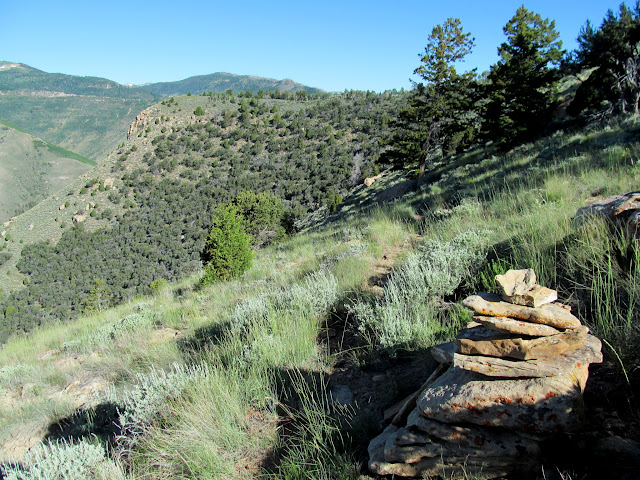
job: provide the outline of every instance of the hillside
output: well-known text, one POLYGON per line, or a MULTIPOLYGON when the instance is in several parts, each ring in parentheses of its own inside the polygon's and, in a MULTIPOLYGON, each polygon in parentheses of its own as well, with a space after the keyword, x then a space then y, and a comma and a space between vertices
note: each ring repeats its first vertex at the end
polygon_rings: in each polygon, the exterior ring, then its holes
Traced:
POLYGON ((339 95, 319 95, 296 101, 287 91, 259 96, 219 94, 171 98, 142 112, 131 126, 129 140, 97 166, 69 186, 11 222, 6 228, 9 240, 3 243, 4 262, 0 285, 4 292, 15 292, 1 304, 15 313, 4 318, 3 335, 52 320, 66 320, 81 313, 98 278, 106 283, 112 293, 111 302, 118 303, 137 294, 149 292, 149 284, 156 279, 176 280, 200 268, 203 242, 211 222, 211 212, 219 204, 246 190, 270 193, 283 200, 292 222, 323 205, 339 203, 339 198, 373 172, 373 162, 381 148, 377 140, 388 134, 389 112, 401 106, 406 94, 350 92, 339 95))
POLYGON ((151 101, 155 99, 154 95, 144 88, 121 85, 116 82, 101 77, 85 77, 55 73, 50 73, 42 71, 24 64, 0 61, 0 90, 3 94, 12 93, 27 95, 34 92, 39 92, 44 95, 57 96, 70 95, 142 100, 151 101))
POLYGON ((255 93, 261 90, 266 91, 283 91, 291 92, 304 91, 310 94, 317 93, 323 93, 321 89, 305 86, 288 79, 279 80, 247 75, 236 75, 228 73, 220 72, 207 75, 194 76, 180 81, 151 83, 141 87, 157 95, 164 96, 174 96, 185 95, 189 92, 196 95, 204 93, 222 93, 229 89, 235 92, 248 91, 255 93))
POLYGON ((34 137, 25 132, 20 131, 5 123, 0 118, 0 224, 8 221, 10 217, 17 215, 27 210, 68 184, 83 173, 90 169, 95 162, 34 137))
POLYGON ((253 265, 241 278, 198 291, 198 274, 112 309, 64 324, 40 327, 27 336, 13 338, 1 349, 0 454, 2 461, 23 459, 22 467, 46 477, 57 462, 72 466, 81 478, 258 478, 267 474, 279 478, 371 479, 366 468, 368 442, 380 432, 384 411, 418 389, 435 367, 429 348, 450 339, 471 316, 459 303, 468 293, 495 289, 494 275, 510 268, 534 267, 540 282, 553 288, 594 334, 608 342, 603 366, 592 366, 585 398, 590 415, 580 436, 586 441, 565 441, 561 456, 548 454, 534 473, 559 472, 557 478, 599 478, 625 475, 627 452, 602 449, 608 438, 638 439, 637 406, 637 284, 640 276, 637 241, 597 220, 578 228, 572 220, 578 208, 598 198, 635 189, 640 178, 637 163, 639 122, 634 118, 621 118, 601 127, 559 133, 501 154, 483 146, 443 158, 428 178, 407 190, 402 174, 386 174, 370 187, 355 186, 336 215, 325 217, 322 224, 258 252, 253 265), (24 453, 45 438, 53 446, 24 453))
POLYGON ((118 144, 125 140, 125 132, 137 114, 150 105, 158 101, 160 97, 225 91, 231 89, 236 92, 248 90, 256 93, 260 90, 273 91, 319 93, 319 89, 304 86, 289 80, 276 80, 253 76, 218 73, 193 77, 181 81, 154 83, 143 86, 126 86, 107 79, 96 77, 85 77, 45 72, 23 64, 3 61, 0 65, 0 117, 22 129, 47 141, 97 161, 101 160, 118 144))

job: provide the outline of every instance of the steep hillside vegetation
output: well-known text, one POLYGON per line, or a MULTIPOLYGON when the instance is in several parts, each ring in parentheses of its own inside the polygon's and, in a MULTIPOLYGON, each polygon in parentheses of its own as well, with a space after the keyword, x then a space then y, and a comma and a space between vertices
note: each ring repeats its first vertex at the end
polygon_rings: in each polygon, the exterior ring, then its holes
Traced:
POLYGON ((41 140, 25 132, 21 132, 0 120, 0 223, 4 223, 11 217, 27 210, 61 188, 67 185, 94 165, 93 161, 41 140))
POLYGON ((347 190, 370 175, 380 148, 378 140, 388 135, 389 113, 401 105, 406 95, 390 92, 383 94, 352 92, 294 100, 292 94, 282 92, 271 95, 227 94, 173 98, 142 112, 132 126, 129 141, 89 174, 9 224, 3 252, 6 257, 0 284, 5 292, 21 289, 4 300, 4 335, 55 319, 67 320, 85 309, 97 281, 106 282, 112 304, 148 291, 151 281, 159 279, 174 280, 199 268, 204 239, 210 226, 212 209, 243 191, 268 192, 283 200, 291 223, 323 205, 336 207, 347 190))

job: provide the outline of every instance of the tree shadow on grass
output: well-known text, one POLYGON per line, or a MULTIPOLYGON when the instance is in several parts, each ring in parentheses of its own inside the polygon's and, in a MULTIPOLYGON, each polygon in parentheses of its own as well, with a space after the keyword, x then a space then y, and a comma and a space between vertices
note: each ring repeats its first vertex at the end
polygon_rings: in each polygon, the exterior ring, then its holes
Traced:
POLYGON ((69 416, 49 425, 47 433, 44 438, 45 442, 65 441, 72 442, 89 439, 98 439, 103 445, 113 445, 116 438, 121 432, 119 424, 119 407, 115 403, 107 402, 96 405, 93 407, 80 409, 69 416))

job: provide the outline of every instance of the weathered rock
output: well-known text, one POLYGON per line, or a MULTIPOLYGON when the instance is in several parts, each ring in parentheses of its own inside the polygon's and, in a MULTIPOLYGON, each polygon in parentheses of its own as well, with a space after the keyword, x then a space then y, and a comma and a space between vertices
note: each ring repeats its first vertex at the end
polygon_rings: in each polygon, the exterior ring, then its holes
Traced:
POLYGON ((404 463, 390 462, 385 458, 384 449, 389 439, 396 435, 398 427, 390 425, 377 437, 371 442, 368 449, 369 457, 369 469, 380 475, 393 475, 409 477, 446 475, 447 478, 463 473, 481 473, 486 478, 493 478, 503 476, 512 472, 514 468, 513 458, 506 457, 482 458, 461 456, 445 458, 439 457, 427 458, 411 463, 404 463))
POLYGON ((540 337, 532 339, 514 338, 483 340, 477 340, 461 338, 456 340, 457 352, 468 355, 482 355, 496 357, 508 357, 523 360, 547 358, 580 348, 586 344, 586 337, 589 330, 585 325, 578 328, 569 329, 564 332, 549 336, 540 337))
MULTIPOLYGON (((460 439, 453 442, 443 441, 415 428, 404 427, 388 437, 384 447, 384 457, 387 462, 395 463, 400 462, 413 463, 426 458, 472 457, 484 458, 490 463, 490 457, 497 457, 501 459, 512 457, 517 459, 521 454, 514 441, 497 441, 490 435, 476 436, 475 440, 482 443, 470 443, 463 438, 464 433, 458 433, 460 439)), ((535 446, 531 453, 537 453, 535 446)), ((455 426, 451 426, 451 430, 455 430, 455 426)), ((528 441, 536 446, 536 442, 528 441)), ((526 451, 523 447, 522 454, 526 451)), ((511 437, 516 437, 512 433, 511 437)))
POLYGON ((340 385, 342 384, 333 386, 330 390, 330 397, 333 403, 344 405, 351 405, 354 400, 353 393, 347 385, 340 385))
POLYGON ((490 293, 483 292, 468 297, 463 301, 463 305, 473 310, 476 314, 488 316, 507 317, 551 326, 555 328, 576 328, 581 325, 579 320, 566 309, 554 304, 547 304, 537 308, 511 304, 506 302, 502 301, 500 297, 490 293))
POLYGON ((509 270, 503 275, 497 275, 495 278, 502 290, 502 294, 508 296, 521 295, 529 291, 536 283, 536 276, 533 269, 524 269, 522 270, 509 270))
POLYGON ((501 377, 505 378, 567 376, 571 377, 583 391, 589 374, 587 366, 591 363, 602 363, 601 342, 598 338, 588 334, 586 344, 581 348, 559 355, 555 357, 523 361, 473 355, 464 355, 456 352, 451 358, 450 363, 457 368, 467 370, 491 377, 501 377))
POLYGON ((424 417, 446 423, 470 423, 478 425, 518 429, 525 433, 542 434, 550 434, 577 429, 581 422, 583 409, 581 389, 576 380, 569 375, 560 375, 552 377, 519 379, 507 379, 495 378, 490 381, 484 375, 456 368, 451 368, 423 392, 422 396, 417 400, 417 408, 424 417))
POLYGON ((512 338, 518 338, 518 336, 510 333, 502 332, 495 330, 489 329, 476 322, 472 322, 467 328, 460 330, 456 338, 457 339, 466 339, 479 341, 484 340, 494 340, 512 338))
MULTIPOLYGON (((467 447, 484 448, 480 453, 490 456, 508 456, 517 457, 524 454, 529 457, 538 455, 540 451, 538 442, 539 438, 526 438, 515 432, 473 425, 464 425, 446 424, 420 416, 420 412, 416 409, 408 416, 407 427, 416 429, 449 444, 467 447)), ((397 444, 402 446, 407 438, 398 434, 397 444)))
POLYGON ((406 421, 409 414, 415 407, 417 400, 424 390, 437 378, 445 372, 447 368, 444 364, 440 364, 432 373, 422 386, 415 392, 391 407, 384 412, 384 419, 386 423, 391 419, 391 423, 397 426, 402 426, 406 424, 406 421))
POLYGON ((640 191, 612 196, 595 202, 589 205, 582 207, 578 210, 574 219, 574 225, 580 226, 586 223, 590 217, 597 216, 607 218, 616 224, 628 227, 632 230, 637 231, 640 226, 640 191))
POLYGON ((633 440, 616 436, 612 436, 599 440, 596 445, 593 452, 595 456, 605 462, 610 462, 613 458, 614 464, 623 465, 627 468, 636 470, 640 465, 640 444, 633 440))
POLYGON ((489 329, 500 332, 520 335, 537 336, 535 337, 555 335, 561 333, 561 331, 547 325, 539 324, 503 317, 474 316, 474 320, 489 329))
POLYGON ((364 185, 368 187, 372 185, 377 180, 383 176, 383 173, 379 173, 381 174, 371 177, 369 177, 365 178, 364 183, 364 185))
POLYGON ((431 347, 431 352, 432 356, 435 360, 441 364, 448 364, 452 362, 454 353, 455 353, 456 345, 454 341, 431 347))
POLYGON ((509 303, 528 306, 536 308, 543 305, 554 302, 558 298, 557 291, 538 285, 534 285, 530 290, 522 294, 516 294, 511 296, 503 295, 502 298, 509 303))

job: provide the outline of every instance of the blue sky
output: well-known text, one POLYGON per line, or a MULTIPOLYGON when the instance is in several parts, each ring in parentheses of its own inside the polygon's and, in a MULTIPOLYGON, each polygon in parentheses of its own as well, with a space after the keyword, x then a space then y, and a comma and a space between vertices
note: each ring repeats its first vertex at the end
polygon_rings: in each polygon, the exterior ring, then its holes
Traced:
MULTIPOLYGON (((329 91, 352 89, 381 91, 394 88, 410 88, 410 80, 432 27, 451 17, 460 17, 464 29, 476 38, 476 47, 465 63, 463 69, 477 68, 481 72, 497 61, 497 48, 504 39, 502 28, 523 2, 506 0, 459 0, 333 1, 261 1, 227 2, 194 0, 190 2, 133 0, 86 1, 0 0, 0 60, 25 63, 45 71, 105 77, 124 84, 179 80, 191 76, 222 71, 237 74, 249 74, 280 79, 287 78, 329 91)), ((527 8, 555 21, 566 49, 573 49, 580 28, 588 18, 598 26, 609 8, 617 11, 620 0, 535 0, 524 3, 527 8)))

